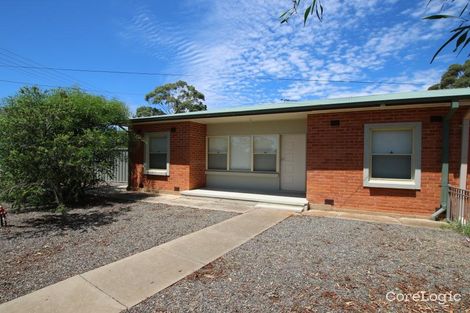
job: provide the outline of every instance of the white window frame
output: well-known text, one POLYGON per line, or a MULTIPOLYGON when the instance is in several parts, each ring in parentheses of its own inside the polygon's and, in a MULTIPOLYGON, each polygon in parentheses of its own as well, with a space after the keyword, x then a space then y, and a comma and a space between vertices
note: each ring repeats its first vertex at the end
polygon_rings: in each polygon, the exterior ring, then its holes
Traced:
POLYGON ((170 132, 159 132, 145 133, 144 136, 144 153, 145 157, 144 158, 144 173, 148 175, 169 176, 170 174, 170 140, 171 142, 170 132), (149 146, 150 148, 150 137, 167 137, 167 160, 166 169, 153 169, 149 168, 150 164, 149 159, 150 151, 149 146))
POLYGON ((231 154, 227 156, 227 169, 228 171, 237 172, 245 172, 252 171, 253 167, 253 136, 249 135, 230 135, 228 139, 228 153, 230 153, 231 154), (250 139, 250 162, 249 169, 233 169, 231 168, 232 164, 232 159, 231 155, 232 149, 232 137, 249 137, 250 139))
POLYGON ((421 186, 421 122, 409 122, 405 123, 384 123, 364 124, 364 158, 363 181, 363 186, 368 187, 403 189, 410 189, 419 190, 421 186), (375 178, 371 177, 372 173, 372 131, 398 131, 401 130, 412 130, 412 145, 411 168, 411 179, 379 178, 375 178))
MULTIPOLYGON (((280 135, 278 134, 256 134, 251 136, 251 171, 255 173, 279 173, 279 165, 280 157, 279 159, 280 151, 280 135), (277 141, 276 156, 276 162, 275 160, 276 166, 275 171, 255 171, 254 168, 254 161, 255 155, 262 155, 264 154, 255 153, 254 138, 254 137, 258 136, 271 136, 275 137, 277 141)), ((272 155, 274 154, 269 154, 272 155)))
POLYGON ((209 164, 209 139, 212 138, 226 138, 227 142, 227 147, 226 156, 227 154, 226 161, 226 168, 227 172, 229 170, 230 158, 230 140, 229 136, 207 136, 206 139, 206 170, 215 171, 223 171, 225 170, 217 169, 210 169, 208 168, 209 164))
POLYGON ((267 175, 274 174, 278 175, 280 167, 280 134, 255 134, 251 135, 241 134, 232 134, 234 135, 221 136, 215 135, 206 137, 206 171, 211 172, 235 173, 239 173, 260 174, 260 175, 265 174, 267 175), (272 136, 276 137, 277 142, 276 161, 276 167, 275 171, 254 171, 254 138, 252 138, 256 136, 272 136), (251 143, 251 158, 250 170, 230 170, 231 146, 231 136, 236 137, 250 137, 251 143), (227 138, 227 144, 228 142, 227 151, 227 165, 226 170, 217 170, 208 168, 208 158, 209 152, 208 148, 209 138, 216 138, 219 137, 227 138))

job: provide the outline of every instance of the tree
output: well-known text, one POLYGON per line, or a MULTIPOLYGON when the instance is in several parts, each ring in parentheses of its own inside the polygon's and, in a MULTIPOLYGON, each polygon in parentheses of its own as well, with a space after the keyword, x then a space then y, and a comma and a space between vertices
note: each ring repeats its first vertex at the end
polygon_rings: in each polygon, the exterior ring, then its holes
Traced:
POLYGON ((126 139, 120 128, 127 124, 128 110, 122 102, 88 94, 78 89, 54 89, 46 91, 33 87, 20 89, 16 95, 3 100, 0 115, 0 199, 12 203, 14 207, 35 207, 53 206, 63 209, 65 205, 78 201, 87 189, 99 183, 101 174, 112 175, 113 164, 118 152, 114 149, 122 144, 126 139))
POLYGON ((173 114, 198 111, 205 111, 207 108, 203 101, 205 100, 205 96, 193 86, 188 84, 184 81, 180 80, 174 83, 170 83, 157 87, 145 96, 145 100, 155 105, 165 114, 173 114))
POLYGON ((161 115, 165 115, 165 113, 161 110, 157 108, 149 106, 140 106, 142 107, 138 107, 136 111, 136 117, 145 117, 161 115))
MULTIPOLYGON (((424 17, 424 19, 432 20, 445 19, 453 19, 456 23, 450 31, 451 35, 434 54, 431 60, 431 64, 434 60, 444 48, 453 42, 455 42, 454 52, 460 53, 470 42, 470 38, 469 34, 470 28, 470 20, 468 17, 470 14, 470 0, 468 0, 461 2, 457 2, 454 0, 428 0, 428 5, 433 1, 438 1, 442 3, 441 8, 442 14, 437 14, 424 17), (462 5, 458 9, 459 15, 446 14, 446 10, 451 11, 456 8, 454 5, 462 5)), ((321 0, 307 0, 307 4, 303 6, 304 0, 290 0, 291 4, 291 7, 280 15, 280 23, 287 23, 292 16, 297 14, 298 10, 302 7, 303 14, 304 27, 309 17, 313 15, 321 22, 323 19, 324 8, 321 0)))
POLYGON ((463 88, 470 87, 470 60, 468 60, 463 64, 453 64, 449 66, 446 72, 442 75, 440 83, 438 83, 429 87, 428 90, 446 89, 457 88, 463 88))

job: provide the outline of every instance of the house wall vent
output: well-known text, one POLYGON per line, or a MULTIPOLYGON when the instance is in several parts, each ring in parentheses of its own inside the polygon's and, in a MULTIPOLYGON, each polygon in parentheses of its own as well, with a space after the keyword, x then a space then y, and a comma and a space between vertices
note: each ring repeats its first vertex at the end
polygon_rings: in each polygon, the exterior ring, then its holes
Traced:
POLYGON ((340 125, 340 120, 331 120, 330 122, 330 126, 335 127, 341 126, 340 125))
POLYGON ((431 123, 432 122, 440 123, 443 122, 443 116, 431 116, 430 119, 431 123))

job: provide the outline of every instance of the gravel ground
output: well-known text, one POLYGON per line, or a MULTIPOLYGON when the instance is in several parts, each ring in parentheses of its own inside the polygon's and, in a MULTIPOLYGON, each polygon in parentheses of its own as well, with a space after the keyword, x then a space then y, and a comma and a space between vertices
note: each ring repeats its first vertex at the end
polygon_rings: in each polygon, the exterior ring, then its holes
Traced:
POLYGON ((470 244, 463 236, 449 231, 323 218, 302 216, 289 218, 202 269, 129 310, 133 313, 144 312, 412 312, 470 311, 470 244), (462 302, 442 305, 435 302, 387 302, 385 295, 390 291, 397 293, 415 293, 421 291, 432 293, 454 292, 462 295, 462 302))
POLYGON ((10 300, 64 279, 109 263, 206 227, 236 215, 232 213, 204 210, 158 204, 148 204, 136 202, 114 201, 95 198, 85 207, 71 210, 65 220, 59 213, 35 212, 12 214, 8 215, 10 227, 0 228, 0 241, 1 245, 0 262, 1 266, 0 277, 0 303, 10 300))

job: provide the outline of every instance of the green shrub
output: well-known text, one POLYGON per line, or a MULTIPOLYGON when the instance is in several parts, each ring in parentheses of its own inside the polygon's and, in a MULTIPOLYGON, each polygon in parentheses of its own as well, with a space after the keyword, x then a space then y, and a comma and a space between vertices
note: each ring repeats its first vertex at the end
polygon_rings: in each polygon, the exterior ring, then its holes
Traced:
POLYGON ((126 136, 122 136, 121 126, 127 124, 128 110, 122 102, 86 93, 78 89, 56 89, 45 91, 34 88, 22 88, 15 96, 4 99, 0 111, 0 199, 12 203, 13 207, 43 206, 54 205, 58 207, 78 201, 86 190, 100 182, 99 174, 111 174, 113 162, 117 154, 114 148, 125 145, 126 136))
POLYGON ((470 237, 470 223, 464 224, 463 224, 460 222, 450 222, 449 225, 449 227, 457 232, 462 234, 468 237, 470 237))

